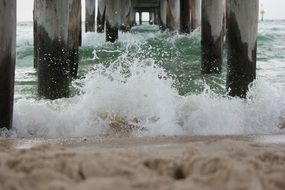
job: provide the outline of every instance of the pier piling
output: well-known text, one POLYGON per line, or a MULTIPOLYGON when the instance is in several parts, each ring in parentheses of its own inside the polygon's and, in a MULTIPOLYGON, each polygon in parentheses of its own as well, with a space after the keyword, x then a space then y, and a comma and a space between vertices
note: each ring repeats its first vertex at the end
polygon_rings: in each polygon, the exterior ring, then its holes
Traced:
POLYGON ((131 1, 131 5, 129 15, 130 19, 129 17, 130 25, 132 27, 136 25, 136 12, 134 8, 133 1, 131 1))
POLYGON ((167 27, 171 30, 177 32, 179 32, 180 28, 180 1, 178 0, 166 0, 168 1, 167 18, 166 16, 167 27))
POLYGON ((152 25, 154 24, 154 12, 149 12, 149 24, 152 25))
POLYGON ((163 30, 164 30, 168 27, 166 27, 167 23, 167 15, 168 5, 168 1, 166 0, 160 0, 160 22, 161 20, 160 24, 160 28, 163 30))
POLYGON ((154 11, 154 24, 156 25, 160 25, 159 13, 159 9, 157 8, 155 8, 154 11))
POLYGON ((94 32, 95 30, 95 0, 85 0, 85 4, 86 10, 85 14, 86 16, 85 21, 86 19, 85 24, 85 32, 94 32))
POLYGON ((106 3, 106 41, 108 42, 112 42, 112 43, 118 40, 118 32, 119 26, 121 23, 121 2, 117 0, 107 0, 106 3))
POLYGON ((121 0, 120 2, 121 6, 120 10, 119 10, 121 14, 120 17, 121 15, 120 23, 120 27, 121 31, 126 32, 130 30, 133 25, 135 19, 134 16, 134 10, 132 5, 132 1, 130 0, 121 0))
POLYGON ((259 0, 252 0, 248 1, 244 0, 229 0, 229 12, 227 25, 228 29, 227 35, 228 43, 228 64, 227 87, 230 96, 238 96, 243 98, 246 97, 246 92, 247 94, 249 84, 255 80, 256 76, 256 64, 257 42, 258 21, 259 5, 259 0))
POLYGON ((191 31, 193 31, 197 28, 201 26, 201 0, 190 0, 191 12, 191 31))
POLYGON ((191 11, 190 2, 192 0, 180 0, 180 4, 181 10, 180 8, 181 19, 180 24, 181 24, 180 28, 180 32, 182 33, 186 33, 190 34, 191 28, 191 14, 190 9, 191 11))
POLYGON ((106 0, 98 0, 98 7, 97 11, 98 9, 97 20, 97 31, 98 33, 102 33, 104 32, 105 22, 106 6, 106 0))
POLYGON ((202 23, 201 30, 202 34, 201 38, 202 52, 202 73, 205 74, 217 73, 221 72, 222 66, 222 57, 223 35, 223 13, 225 0, 202 0, 202 23))
MULTIPOLYGON (((37 19, 37 29, 36 29, 38 37, 37 45, 38 49, 38 64, 37 62, 38 70, 37 74, 38 76, 38 92, 39 96, 50 99, 56 99, 69 96, 70 70, 70 55, 69 57, 70 48, 68 44, 68 40, 69 36, 68 34, 69 24, 69 5, 69 0, 36 0, 36 6, 35 11, 38 11, 40 13, 37 19)), ((75 38, 78 39, 78 34, 75 38)))
POLYGON ((38 35, 37 28, 38 13, 39 12, 35 10, 36 8, 36 2, 38 1, 34 1, 33 16, 33 30, 34 30, 33 34, 34 50, 34 68, 37 69, 37 65, 38 61, 37 62, 38 54, 38 46, 37 48, 38 41, 37 43, 38 38, 37 33, 38 35))
POLYGON ((82 46, 82 1, 80 0, 81 1, 80 6, 80 26, 79 41, 79 46, 82 46))
POLYGON ((139 12, 139 25, 142 25, 142 12, 139 12))
POLYGON ((13 114, 14 90, 15 67, 16 45, 16 0, 2 0, 0 3, 0 128, 4 128, 10 129, 12 128, 13 114))
POLYGON ((80 37, 81 29, 81 0, 69 0, 69 17, 68 36, 69 56, 70 67, 70 71, 71 77, 76 78, 77 76, 79 60, 79 48, 81 41, 80 37))

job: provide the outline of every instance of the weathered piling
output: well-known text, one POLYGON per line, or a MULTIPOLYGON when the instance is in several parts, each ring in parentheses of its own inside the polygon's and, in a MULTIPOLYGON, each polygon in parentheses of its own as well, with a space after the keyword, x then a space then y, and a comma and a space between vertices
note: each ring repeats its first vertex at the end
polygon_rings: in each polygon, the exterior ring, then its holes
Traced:
POLYGON ((152 25, 154 24, 154 12, 149 12, 149 24, 152 25))
POLYGON ((79 45, 82 46, 82 4, 80 4, 80 27, 79 40, 79 45))
POLYGON ((121 0, 120 3, 121 7, 119 11, 120 11, 121 15, 120 23, 120 27, 121 31, 126 32, 130 30, 134 23, 133 19, 134 20, 135 19, 134 17, 135 15, 131 0, 121 0))
POLYGON ((131 1, 132 3, 130 9, 129 17, 131 17, 129 19, 131 27, 135 26, 136 24, 136 13, 133 3, 133 1, 131 1))
POLYGON ((202 34, 201 38, 202 38, 201 42, 202 48, 202 73, 206 74, 213 73, 217 73, 221 72, 222 66, 222 57, 223 35, 223 18, 224 0, 202 0, 202 34))
POLYGON ((168 0, 168 5, 166 21, 167 23, 167 27, 171 30, 177 32, 179 32, 180 28, 180 1, 178 0, 168 0))
POLYGON ((192 0, 180 0, 180 15, 181 13, 180 17, 181 19, 180 24, 181 24, 180 28, 180 32, 183 33, 188 33, 188 35, 191 31, 191 14, 190 9, 191 11, 190 2, 192 0))
POLYGON ((68 35, 68 43, 69 49, 68 47, 69 52, 69 56, 70 70, 71 77, 75 78, 77 77, 79 58, 79 48, 81 41, 81 39, 77 36, 80 36, 81 30, 81 0, 69 0, 69 16, 68 35))
POLYGON ((160 25, 160 21, 159 10, 160 9, 156 8, 154 10, 154 24, 156 25, 160 25))
POLYGON ((121 23, 121 2, 117 0, 107 0, 106 3, 106 41, 109 42, 113 42, 117 41, 118 37, 118 32, 119 26, 121 23))
POLYGON ((85 5, 86 9, 85 14, 86 12, 85 16, 86 14, 85 23, 85 32, 94 32, 95 30, 95 0, 85 0, 85 5))
POLYGON ((228 30, 227 34, 228 38, 228 66, 227 87, 229 95, 233 96, 246 97, 246 92, 247 94, 249 84, 255 80, 256 76, 256 64, 257 42, 258 21, 259 5, 259 0, 252 0, 248 1, 244 0, 230 0, 230 4, 229 7, 230 9, 228 21, 228 30))
POLYGON ((201 26, 201 0, 190 0, 191 18, 191 31, 192 31, 201 26))
POLYGON ((34 10, 36 9, 36 2, 38 1, 34 1, 33 16, 33 30, 34 30, 33 34, 34 50, 34 67, 36 70, 37 66, 38 50, 37 43, 38 45, 37 38, 37 33, 38 35, 37 29, 38 11, 34 10))
POLYGON ((160 24, 160 28, 163 30, 164 30, 168 27, 166 27, 167 23, 167 15, 168 5, 168 1, 166 0, 160 0, 160 22, 161 20, 160 24))
POLYGON ((12 128, 13 112, 14 90, 15 65, 16 47, 16 0, 2 0, 0 3, 0 128, 4 128, 10 129, 12 128))
POLYGON ((139 25, 142 25, 142 12, 139 12, 139 25))
POLYGON ((227 28, 227 10, 228 12, 227 8, 228 10, 227 6, 228 2, 229 1, 225 0, 224 3, 223 19, 223 36, 225 37, 226 36, 227 28))
POLYGON ((102 33, 104 32, 105 22, 106 6, 106 0, 98 0, 98 7, 97 11, 98 9, 97 18, 97 31, 98 33, 102 33))
MULTIPOLYGON (((38 76, 38 92, 39 96, 50 99, 56 99, 69 96, 70 70, 70 61, 68 41, 69 17, 69 0, 36 0, 36 6, 35 11, 38 11, 40 13, 37 19, 37 29, 36 29, 38 37, 37 45, 38 49, 38 64, 37 62, 38 70, 37 74, 38 76)), ((78 39, 78 35, 76 38, 78 39)))

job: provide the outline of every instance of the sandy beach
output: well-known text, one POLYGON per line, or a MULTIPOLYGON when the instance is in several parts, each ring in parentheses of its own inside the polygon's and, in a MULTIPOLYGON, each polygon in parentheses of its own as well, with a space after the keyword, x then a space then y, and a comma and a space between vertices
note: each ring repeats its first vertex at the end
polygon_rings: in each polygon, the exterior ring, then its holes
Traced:
POLYGON ((84 138, 47 140, 15 139, 0 139, 0 189, 22 190, 35 189, 39 190, 90 189, 102 189, 106 190, 113 189, 150 189, 205 190, 209 189, 213 190, 230 189, 241 190, 245 189, 256 190, 262 189, 271 190, 285 190, 285 135, 272 135, 270 136, 224 136, 202 137, 169 137, 147 138, 84 138))

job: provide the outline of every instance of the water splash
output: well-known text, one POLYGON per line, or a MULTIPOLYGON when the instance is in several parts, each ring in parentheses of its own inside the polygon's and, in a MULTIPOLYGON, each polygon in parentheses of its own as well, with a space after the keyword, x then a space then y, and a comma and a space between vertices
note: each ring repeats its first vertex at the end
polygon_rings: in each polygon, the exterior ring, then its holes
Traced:
POLYGON ((256 81, 249 92, 247 100, 226 97, 216 94, 205 84, 205 91, 201 94, 195 95, 181 96, 173 86, 174 82, 167 74, 164 69, 156 65, 152 59, 144 60, 134 60, 130 61, 125 58, 120 58, 109 67, 101 65, 96 65, 93 70, 88 73, 85 78, 75 82, 81 93, 73 98, 50 101, 20 100, 16 102, 15 112, 14 130, 18 137, 72 137, 118 135, 151 136, 204 135, 245 134, 267 133, 265 134, 284 132, 278 127, 285 112, 285 98, 281 95, 285 92, 261 80, 256 81))
MULTIPOLYGON (((14 127, 12 131, 0 130, 0 136, 25 137, 33 138, 38 137, 46 138, 120 135, 149 136, 204 135, 245 134, 263 133, 261 134, 284 133, 282 129, 285 114, 284 81, 283 53, 280 32, 266 23, 260 26, 259 42, 258 79, 252 86, 246 100, 226 97, 225 86, 226 70, 224 69, 222 75, 200 75, 200 34, 199 29, 191 35, 175 35, 168 32, 161 33, 156 27, 150 26, 136 27, 129 33, 120 33, 119 41, 115 44, 105 43, 105 35, 89 33, 83 35, 83 47, 81 48, 80 77, 72 86, 74 97, 54 101, 38 100, 36 94, 36 75, 32 67, 33 63, 32 36, 32 24, 24 24, 18 34, 17 50, 16 93, 14 127), (275 33, 269 38, 264 38, 272 29, 275 33), (92 52, 96 52, 96 59, 94 59, 92 52)), ((280 27, 284 25, 281 21, 280 27)))

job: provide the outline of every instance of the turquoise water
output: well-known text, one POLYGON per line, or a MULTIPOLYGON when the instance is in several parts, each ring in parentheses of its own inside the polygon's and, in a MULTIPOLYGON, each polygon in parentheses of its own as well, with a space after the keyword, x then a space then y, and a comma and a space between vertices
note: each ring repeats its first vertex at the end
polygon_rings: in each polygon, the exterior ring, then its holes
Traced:
POLYGON ((114 44, 106 43, 104 34, 88 33, 83 34, 83 45, 80 50, 79 78, 71 84, 72 97, 53 101, 44 100, 37 97, 36 73, 33 67, 33 56, 32 23, 18 23, 17 39, 17 66, 16 73, 14 130, 9 133, 18 137, 59 137, 117 135, 110 132, 110 124, 119 117, 135 125, 136 129, 130 134, 135 136, 180 135, 253 134, 260 134, 283 133, 284 131, 279 128, 285 117, 285 100, 284 96, 285 78, 285 21, 266 21, 259 24, 258 47, 257 81, 253 84, 246 100, 228 97, 225 90, 226 72, 226 51, 224 51, 224 66, 222 74, 206 75, 200 75, 200 29, 189 35, 179 35, 168 32, 161 33, 157 26, 146 25, 134 27, 130 33, 120 33, 118 42, 114 44))

